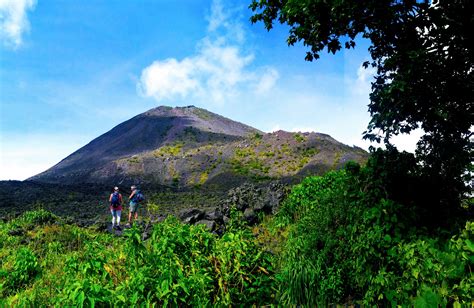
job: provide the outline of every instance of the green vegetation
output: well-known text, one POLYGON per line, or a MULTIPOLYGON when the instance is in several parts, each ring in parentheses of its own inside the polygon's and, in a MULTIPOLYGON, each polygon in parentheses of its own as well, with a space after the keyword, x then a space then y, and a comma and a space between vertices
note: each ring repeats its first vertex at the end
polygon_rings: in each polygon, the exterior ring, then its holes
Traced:
POLYGON ((231 160, 232 169, 235 173, 240 174, 246 176, 252 176, 256 180, 267 180, 270 178, 267 174, 269 173, 270 167, 263 164, 263 162, 257 158, 251 158, 244 161, 237 159, 231 160))
POLYGON ((181 153, 184 143, 182 142, 176 142, 175 144, 171 145, 166 145, 161 147, 153 152, 154 156, 157 157, 172 156, 176 156, 181 153))
POLYGON ((270 170, 270 166, 267 166, 266 161, 275 155, 271 152, 257 152, 254 146, 249 147, 236 149, 234 158, 230 160, 231 165, 234 172, 245 176, 252 176, 256 180, 265 180, 270 179, 268 175, 270 170))
POLYGON ((338 151, 334 153, 334 158, 333 162, 332 169, 336 169, 336 168, 340 163, 340 161, 342 154, 340 151, 338 151))
POLYGON ((200 176, 199 181, 199 185, 203 185, 207 180, 208 178, 208 174, 207 172, 203 172, 200 176))
POLYGON ((192 112, 201 119, 206 121, 212 119, 212 114, 206 110, 198 108, 194 108, 192 112))
POLYGON ((254 133, 251 138, 251 140, 256 141, 254 142, 259 142, 263 139, 263 135, 259 133, 254 133))
MULTIPOLYGON (((474 275, 471 270, 474 263, 474 223, 466 220, 466 211, 448 224, 450 228, 433 228, 433 223, 437 223, 441 217, 427 216, 425 204, 415 203, 415 199, 401 201, 400 197, 415 197, 403 190, 413 183, 409 170, 400 165, 398 174, 388 174, 386 165, 382 172, 380 166, 397 158, 404 160, 403 154, 388 154, 380 151, 373 156, 365 168, 350 163, 345 170, 330 172, 322 177, 310 177, 294 187, 274 222, 280 228, 288 228, 289 234, 281 259, 281 270, 280 300, 283 305, 326 306, 339 303, 360 303, 368 305, 387 306, 401 305, 406 306, 468 305, 474 297, 474 275)), ((420 189, 417 194, 430 194, 420 189)))
POLYGON ((140 163, 140 159, 138 157, 134 156, 131 156, 133 157, 127 159, 127 162, 130 163, 134 164, 136 163, 140 163))
POLYGON ((200 133, 196 128, 192 127, 186 127, 183 132, 184 132, 184 136, 182 138, 188 142, 197 142, 198 140, 198 138, 197 138, 200 133))
POLYGON ((306 148, 302 150, 301 151, 302 155, 307 158, 312 157, 319 153, 319 150, 315 148, 306 148))
MULTIPOLYGON (((279 302, 286 306, 328 306, 340 303, 360 303, 370 306, 413 306, 417 307, 472 306, 474 297, 474 225, 472 218, 473 107, 472 100, 474 55, 469 38, 473 23, 471 2, 395 1, 325 1, 319 0, 297 1, 277 1, 253 0, 250 7, 253 11, 252 22, 262 22, 269 31, 275 22, 289 25, 288 45, 301 42, 307 47, 306 60, 318 59, 323 50, 333 53, 356 46, 356 37, 362 36, 370 41, 369 52, 372 58, 361 65, 375 68, 369 107, 371 119, 364 137, 370 140, 385 143, 387 150, 373 150, 366 168, 351 163, 344 171, 331 172, 324 176, 308 178, 295 188, 280 211, 275 223, 289 232, 281 257, 279 302), (417 154, 399 153, 390 141, 393 136, 409 133, 418 128, 423 128, 423 135, 417 145, 417 154)), ((335 165, 342 156, 336 152, 335 165)))
POLYGON ((256 154, 254 149, 252 148, 237 148, 235 152, 236 157, 242 158, 251 157, 251 158, 255 156, 256 154))
POLYGON ((275 282, 271 262, 271 255, 260 248, 254 240, 251 232, 246 229, 232 229, 219 238, 205 230, 204 226, 185 225, 170 217, 162 223, 153 225, 150 239, 143 242, 140 228, 136 227, 125 231, 122 238, 66 224, 60 219, 45 211, 26 212, 22 217, 6 223, 0 223, 0 253, 1 257, 0 272, 0 306, 100 306, 107 305, 128 306, 153 305, 166 306, 189 305, 193 306, 266 304, 272 302, 275 282))
POLYGON ((295 133, 294 136, 295 141, 299 142, 300 143, 304 142, 308 139, 306 137, 298 133, 295 133))
MULTIPOLYGON (((274 305, 289 306, 327 306, 335 304, 362 304, 366 306, 468 306, 474 297, 474 223, 467 218, 472 199, 467 198, 460 205, 456 216, 447 220, 443 212, 432 208, 432 191, 424 178, 415 172, 413 155, 392 150, 374 152, 365 167, 350 162, 343 170, 332 171, 321 177, 309 177, 294 187, 274 217, 263 218, 263 223, 252 228, 246 226, 240 212, 232 211, 225 233, 219 237, 209 232, 204 225, 184 225, 171 216, 162 222, 150 225, 146 229, 148 239, 143 241, 144 227, 127 228, 121 238, 93 228, 79 228, 44 210, 30 212, 0 225, 0 305, 11 306, 109 306, 147 306, 151 305, 166 306, 230 306, 274 305)), ((162 194, 151 197, 147 209, 155 214, 166 212, 166 196, 162 194)), ((207 202, 190 193, 185 201, 191 204, 207 202)))

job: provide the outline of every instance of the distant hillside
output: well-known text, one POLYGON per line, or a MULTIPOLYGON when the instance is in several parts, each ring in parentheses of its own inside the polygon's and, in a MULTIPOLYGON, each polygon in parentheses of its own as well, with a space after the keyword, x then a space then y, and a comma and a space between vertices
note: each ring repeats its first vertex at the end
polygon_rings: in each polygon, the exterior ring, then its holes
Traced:
POLYGON ((83 183, 120 184, 138 183, 179 187, 190 187, 229 188, 247 181, 259 181, 273 179, 297 179, 310 174, 321 174, 331 169, 338 168, 350 160, 361 162, 366 160, 367 152, 359 148, 347 146, 324 134, 314 133, 291 133, 282 131, 266 134, 254 128, 193 106, 172 108, 162 106, 143 113, 115 127, 72 154, 50 169, 29 179, 36 182, 71 184, 83 183))

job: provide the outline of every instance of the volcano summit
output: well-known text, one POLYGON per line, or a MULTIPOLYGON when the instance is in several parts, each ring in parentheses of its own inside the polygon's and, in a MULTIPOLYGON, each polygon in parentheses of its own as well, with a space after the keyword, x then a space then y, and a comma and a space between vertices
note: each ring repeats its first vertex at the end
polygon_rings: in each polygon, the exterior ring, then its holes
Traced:
POLYGON ((338 168, 350 160, 364 162, 368 154, 360 148, 347 146, 324 134, 316 133, 294 133, 282 131, 271 133, 264 133, 256 129, 197 107, 191 106, 174 108, 161 106, 138 115, 120 124, 70 155, 48 170, 28 179, 37 182, 69 184, 88 183, 113 184, 125 184, 134 183, 180 187, 210 186, 226 188, 234 186, 246 181, 258 181, 276 179, 297 179, 307 175, 323 173, 331 169, 338 168))

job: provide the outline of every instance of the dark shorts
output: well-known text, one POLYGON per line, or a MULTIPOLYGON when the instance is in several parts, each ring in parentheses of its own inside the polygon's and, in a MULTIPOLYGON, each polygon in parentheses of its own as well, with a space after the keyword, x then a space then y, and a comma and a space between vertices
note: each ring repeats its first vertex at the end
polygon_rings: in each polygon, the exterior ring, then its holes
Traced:
POLYGON ((133 201, 130 201, 130 212, 136 212, 138 209, 138 203, 133 201))

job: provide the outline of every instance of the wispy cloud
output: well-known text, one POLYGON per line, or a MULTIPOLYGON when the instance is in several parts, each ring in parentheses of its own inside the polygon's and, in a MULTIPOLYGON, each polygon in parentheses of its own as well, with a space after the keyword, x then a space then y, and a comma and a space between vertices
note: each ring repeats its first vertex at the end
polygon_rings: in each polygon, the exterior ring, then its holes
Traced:
POLYGON ((352 92, 357 94, 366 96, 370 92, 371 88, 371 82, 373 81, 373 77, 376 71, 376 69, 372 67, 365 68, 361 65, 360 65, 357 71, 357 79, 353 80, 352 81, 350 87, 352 92))
POLYGON ((279 74, 277 70, 273 68, 266 68, 260 79, 256 85, 255 88, 255 92, 259 94, 263 94, 269 92, 274 86, 279 77, 279 74))
POLYGON ((36 0, 0 0, 0 38, 5 45, 14 49, 18 48, 22 43, 22 37, 23 33, 28 32, 30 28, 30 25, 27 16, 27 11, 35 9, 36 0))
POLYGON ((241 24, 232 20, 234 12, 226 11, 221 1, 215 0, 212 5, 210 15, 208 19, 207 35, 197 44, 197 50, 195 54, 180 60, 174 58, 162 59, 157 60, 143 70, 137 88, 144 97, 152 97, 158 101, 166 100, 170 101, 189 98, 199 102, 209 102, 220 105, 230 98, 238 96, 242 91, 260 94, 270 91, 279 77, 277 70, 271 67, 262 67, 252 68, 251 65, 254 60, 254 54, 244 51, 245 33, 241 24))

